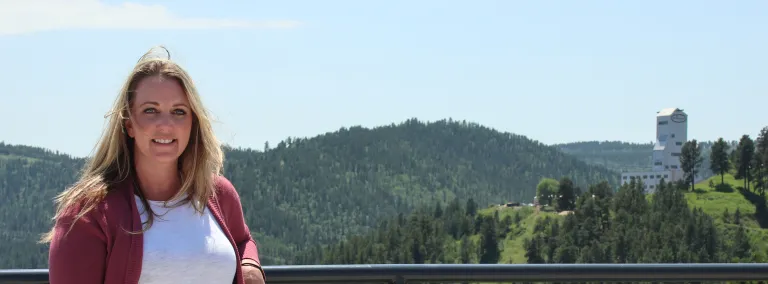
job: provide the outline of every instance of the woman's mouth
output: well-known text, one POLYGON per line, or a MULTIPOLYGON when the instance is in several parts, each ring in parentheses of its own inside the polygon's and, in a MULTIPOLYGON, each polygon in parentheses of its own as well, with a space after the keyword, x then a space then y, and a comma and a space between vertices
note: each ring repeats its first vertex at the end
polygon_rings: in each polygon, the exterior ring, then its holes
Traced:
POLYGON ((153 142, 158 144, 162 144, 165 145, 170 144, 176 141, 176 139, 152 139, 153 142))

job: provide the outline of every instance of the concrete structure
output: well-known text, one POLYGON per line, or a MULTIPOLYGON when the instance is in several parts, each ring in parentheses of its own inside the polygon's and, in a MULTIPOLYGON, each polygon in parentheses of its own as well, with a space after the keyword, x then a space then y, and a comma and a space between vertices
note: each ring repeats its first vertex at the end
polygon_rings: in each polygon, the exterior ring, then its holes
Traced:
POLYGON ((687 142, 687 115, 682 109, 674 108, 668 108, 657 112, 656 121, 656 138, 651 159, 650 169, 646 171, 632 172, 628 172, 622 173, 621 184, 630 183, 632 176, 637 180, 644 181, 646 193, 653 193, 662 178, 667 182, 680 180, 684 177, 684 173, 681 168, 680 163, 681 150, 684 143, 687 142))
POLYGON ((656 140, 652 158, 654 171, 669 170, 675 170, 680 168, 680 155, 683 144, 687 141, 687 116, 681 109, 673 108, 658 111, 656 125, 657 123, 656 140))

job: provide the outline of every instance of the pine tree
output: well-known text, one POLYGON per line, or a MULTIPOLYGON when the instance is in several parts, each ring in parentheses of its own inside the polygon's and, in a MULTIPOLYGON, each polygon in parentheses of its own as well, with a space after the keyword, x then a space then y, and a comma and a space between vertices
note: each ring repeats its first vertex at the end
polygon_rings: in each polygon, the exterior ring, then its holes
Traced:
POLYGON ((541 264, 545 263, 545 262, 541 255, 541 239, 537 236, 535 236, 530 239, 526 239, 524 242, 524 246, 526 251, 525 255, 527 259, 527 263, 532 264, 541 264))
POLYGON ((749 191, 750 171, 750 166, 753 161, 753 156, 755 151, 754 142, 748 135, 743 135, 739 142, 736 152, 736 161, 735 165, 737 168, 736 179, 743 179, 744 183, 744 189, 749 191))
POLYGON ((755 153, 753 161, 753 166, 755 171, 754 175, 756 182, 755 186, 759 191, 761 196, 764 196, 766 187, 768 187, 768 127, 764 127, 760 132, 755 142, 755 153))
POLYGON ((701 166, 703 161, 701 154, 701 149, 696 139, 687 142, 682 146, 680 159, 681 167, 685 174, 685 182, 691 187, 691 191, 695 190, 694 189, 695 183, 695 177, 696 173, 701 166))
POLYGON ((487 217, 483 217, 482 220, 483 220, 479 231, 480 236, 479 255, 480 263, 493 264, 497 263, 500 257, 500 253, 495 225, 495 223, 492 218, 487 217))
POLYGON ((732 251, 732 255, 737 258, 741 261, 748 260, 751 256, 751 246, 743 224, 737 228, 734 237, 732 251))
POLYGON ((556 208, 557 211, 566 211, 575 209, 576 194, 574 185, 571 179, 565 177, 561 179, 559 184, 556 208))
POLYGON ((465 208, 466 208, 466 215, 470 216, 474 216, 477 212, 477 205, 474 200, 473 198, 469 198, 467 201, 465 208))
POLYGON ((461 238, 460 245, 460 253, 459 251, 460 257, 459 262, 463 264, 467 264, 471 263, 471 259, 470 255, 471 249, 471 245, 470 241, 466 235, 461 238))
POLYGON ((719 138, 713 145, 711 149, 710 156, 710 168, 712 172, 721 175, 721 185, 724 184, 724 174, 727 173, 730 169, 731 164, 728 158, 728 153, 729 147, 723 138, 719 138))

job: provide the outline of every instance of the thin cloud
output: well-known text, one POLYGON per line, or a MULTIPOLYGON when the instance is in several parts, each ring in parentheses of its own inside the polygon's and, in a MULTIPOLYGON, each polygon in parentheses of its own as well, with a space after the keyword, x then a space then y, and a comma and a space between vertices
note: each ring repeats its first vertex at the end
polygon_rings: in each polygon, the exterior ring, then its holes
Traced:
POLYGON ((127 2, 120 4, 112 5, 103 3, 97 0, 0 0, 0 36, 7 35, 15 35, 48 31, 61 30, 92 29, 211 29, 240 28, 287 29, 298 27, 300 22, 287 20, 283 21, 253 21, 229 19, 189 18, 175 15, 162 5, 151 5, 127 2))

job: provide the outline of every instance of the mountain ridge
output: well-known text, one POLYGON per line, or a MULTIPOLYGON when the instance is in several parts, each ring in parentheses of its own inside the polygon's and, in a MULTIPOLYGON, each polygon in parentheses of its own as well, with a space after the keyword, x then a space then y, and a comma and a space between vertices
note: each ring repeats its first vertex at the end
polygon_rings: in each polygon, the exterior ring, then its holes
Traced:
MULTIPOLYGON (((482 206, 510 201, 532 201, 539 178, 553 176, 571 176, 576 184, 591 184, 605 179, 617 185, 619 174, 600 166, 590 165, 553 147, 521 135, 500 131, 475 123, 448 119, 431 122, 410 119, 402 122, 370 128, 359 126, 345 127, 309 138, 289 137, 265 151, 224 145, 225 157, 224 174, 236 187, 241 196, 245 216, 261 247, 266 264, 285 264, 296 252, 314 245, 331 243, 371 230, 381 218, 409 212, 426 204, 445 203, 456 198, 474 198, 482 206)), ((0 196, 5 197, 6 202, 0 201, 0 215, 7 223, 2 225, 9 233, 0 237, 0 250, 9 251, 15 256, 13 268, 37 268, 45 266, 47 256, 44 247, 32 243, 50 226, 54 196, 74 182, 85 160, 37 147, 2 145, 7 154, 12 147, 21 158, 0 158, 0 187, 0 196), (29 255, 28 250, 41 253, 29 255), (27 238, 18 238, 26 233, 27 238)))

